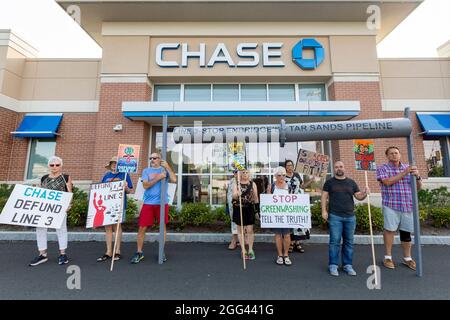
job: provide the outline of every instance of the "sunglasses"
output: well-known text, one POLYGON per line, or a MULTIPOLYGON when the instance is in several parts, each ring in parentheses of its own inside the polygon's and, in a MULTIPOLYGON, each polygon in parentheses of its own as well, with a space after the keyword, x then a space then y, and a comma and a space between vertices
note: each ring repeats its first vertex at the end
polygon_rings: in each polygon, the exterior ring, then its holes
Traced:
POLYGON ((275 176, 281 177, 285 177, 287 175, 282 174, 284 175, 278 174, 275 176))
POLYGON ((61 165, 59 164, 49 164, 49 167, 58 167, 61 165))
POLYGON ((148 159, 153 160, 161 159, 158 157, 151 157, 148 159))

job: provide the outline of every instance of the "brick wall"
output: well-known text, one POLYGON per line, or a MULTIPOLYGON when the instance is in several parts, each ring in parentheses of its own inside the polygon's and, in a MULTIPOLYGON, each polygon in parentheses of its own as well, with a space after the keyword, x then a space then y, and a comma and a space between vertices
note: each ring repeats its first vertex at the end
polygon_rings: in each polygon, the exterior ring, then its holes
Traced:
MULTIPOLYGON (((139 166, 139 172, 147 166, 149 135, 149 125, 142 121, 132 121, 126 118, 122 114, 122 101, 150 101, 151 89, 146 83, 101 83, 99 110, 97 115, 94 157, 92 175, 93 181, 99 181, 105 172, 104 166, 111 158, 117 154, 119 144, 135 144, 141 146, 141 154, 139 166), (123 125, 123 131, 119 132, 114 132, 112 128, 119 123, 123 125)), ((135 185, 138 175, 133 174, 132 178, 135 185)))
POLYGON ((18 117, 18 113, 4 108, 0 107, 0 163, 3 163, 0 167, 0 181, 4 181, 8 180, 8 170, 10 166, 12 161, 11 154, 13 142, 13 138, 11 132, 17 128, 16 126, 18 117))
POLYGON ((94 112, 89 114, 67 113, 64 115, 58 131, 61 135, 57 137, 56 151, 56 155, 62 158, 64 163, 64 167, 63 171, 71 175, 73 180, 92 180, 92 174, 95 142, 96 140, 96 126, 97 116, 94 112))
MULTIPOLYGON (((368 119, 374 119, 404 117, 402 112, 382 112, 379 82, 335 82, 328 87, 330 100, 359 100, 361 107, 360 115, 353 120, 368 119)), ((346 166, 347 175, 355 180, 361 186, 365 185, 364 171, 357 171, 354 167, 353 142, 351 139, 346 141, 333 141, 333 156, 335 160, 342 160, 346 166)), ((389 146, 395 146, 399 147, 403 161, 408 162, 408 157, 406 145, 406 138, 394 138, 390 139, 375 139, 375 157, 377 166, 386 162, 385 149, 389 146)), ((422 176, 426 178, 426 168, 423 144, 420 137, 415 140, 414 149, 415 159, 422 176)), ((374 172, 369 172, 368 175, 370 189, 374 192, 380 192, 379 185, 376 180, 376 176, 374 172)), ((412 115, 414 132, 419 133, 419 125, 414 113, 412 115)))

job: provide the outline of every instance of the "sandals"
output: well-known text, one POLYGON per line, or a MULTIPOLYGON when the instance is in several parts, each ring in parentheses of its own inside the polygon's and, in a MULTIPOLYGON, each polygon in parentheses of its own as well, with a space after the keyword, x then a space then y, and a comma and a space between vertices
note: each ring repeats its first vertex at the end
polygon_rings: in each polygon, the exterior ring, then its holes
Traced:
POLYGON ((295 246, 294 242, 291 242, 288 250, 289 253, 292 253, 294 249, 294 244, 295 246))
POLYGON ((103 262, 108 260, 112 258, 113 257, 105 254, 101 256, 102 257, 97 258, 97 262, 103 262))
POLYGON ((294 251, 301 253, 304 253, 305 251, 300 243, 297 243, 294 247, 294 251))
POLYGON ((114 261, 117 261, 122 259, 122 257, 120 253, 116 253, 114 257, 114 261))
POLYGON ((276 262, 276 264, 281 265, 285 264, 284 263, 284 260, 282 256, 278 256, 276 262))
POLYGON ((235 243, 233 247, 233 243, 230 243, 229 247, 228 245, 228 250, 234 250, 239 246, 235 243))
POLYGON ((290 266, 292 265, 292 261, 290 260, 289 256, 287 256, 282 259, 284 259, 284 263, 286 266, 290 266))

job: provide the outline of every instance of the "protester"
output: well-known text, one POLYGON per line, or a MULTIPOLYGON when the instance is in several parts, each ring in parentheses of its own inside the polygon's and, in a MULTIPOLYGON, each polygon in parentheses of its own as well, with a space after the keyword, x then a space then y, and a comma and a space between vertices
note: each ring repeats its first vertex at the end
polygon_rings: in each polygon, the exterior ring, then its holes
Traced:
POLYGON ((339 255, 341 247, 341 239, 343 240, 342 251, 342 263, 344 272, 352 276, 356 276, 356 272, 353 268, 353 252, 354 234, 356 226, 356 219, 354 211, 355 207, 353 197, 359 200, 364 200, 370 192, 369 188, 366 188, 361 192, 356 182, 346 176, 344 164, 341 160, 334 163, 334 177, 326 181, 324 185, 321 198, 322 212, 322 218, 328 222, 330 235, 329 238, 329 271, 331 275, 338 276, 339 255), (327 203, 329 208, 327 210, 327 203))
MULTIPOLYGON (((289 193, 294 194, 298 194, 303 193, 303 189, 305 189, 311 185, 315 180, 313 179, 309 179, 308 182, 303 182, 301 176, 296 172, 294 172, 294 164, 292 160, 286 160, 284 166, 286 170, 286 175, 285 180, 288 184, 289 189, 289 193)), ((301 240, 306 240, 309 236, 309 229, 305 228, 306 229, 297 228, 299 229, 292 229, 291 236, 290 234, 291 242, 289 248, 289 253, 296 251, 302 253, 306 252, 305 251, 302 245, 301 240)))
MULTIPOLYGON (((233 187, 236 183, 238 170, 234 170, 233 173, 233 178, 229 181, 227 189, 227 203, 226 208, 231 220, 233 220, 233 187)), ((234 250, 237 248, 238 244, 238 231, 236 223, 232 221, 231 222, 231 228, 232 238, 230 243, 228 247, 229 250, 234 250)))
POLYGON ((245 259, 254 260, 256 257, 253 249, 254 239, 254 233, 253 226, 255 222, 255 205, 259 203, 256 184, 250 180, 249 172, 245 169, 237 173, 240 184, 238 188, 238 183, 233 184, 233 222, 237 224, 238 238, 243 249, 242 251, 242 255, 245 259), (242 232, 246 233, 246 238, 242 239, 242 232), (245 247, 248 241, 248 252, 245 247), (241 221, 241 209, 242 211, 242 224, 241 221))
MULTIPOLYGON (((290 234, 292 229, 288 228, 275 228, 271 230, 275 233, 275 240, 277 252, 276 264, 281 265, 291 266, 292 262, 289 257, 289 249, 291 241, 290 234)), ((289 186, 286 180, 286 169, 280 166, 274 169, 273 173, 274 177, 274 182, 268 187, 267 194, 289 194, 289 186)))
MULTIPOLYGON (((105 226, 106 253, 97 259, 98 262, 102 262, 108 260, 112 258, 113 250, 113 232, 118 234, 117 235, 116 252, 114 256, 115 261, 122 259, 121 250, 122 228, 117 228, 117 224, 105 226)), ((133 186, 130 175, 123 172, 116 172, 117 162, 117 157, 113 157, 105 167, 105 168, 109 170, 103 177, 101 182, 105 183, 117 181, 121 181, 125 180, 125 175, 126 175, 125 193, 129 193, 133 186)), ((127 200, 125 195, 123 206, 123 212, 127 212, 126 211, 127 200)))
MULTIPOLYGON (((138 263, 144 259, 143 246, 147 227, 153 226, 155 219, 159 226, 160 220, 160 208, 162 188, 162 180, 166 179, 165 209, 164 226, 164 243, 166 240, 166 225, 168 222, 168 193, 167 182, 176 183, 176 176, 169 164, 165 161, 161 160, 161 155, 158 153, 152 153, 150 158, 151 162, 151 167, 144 169, 142 175, 144 191, 144 203, 141 210, 139 218, 139 227, 137 241, 137 251, 131 259, 131 263, 135 264, 138 263)), ((163 253, 163 262, 167 261, 166 255, 163 253)))
POLYGON ((417 187, 419 191, 422 186, 421 178, 417 167, 402 163, 400 151, 397 147, 393 146, 386 149, 385 154, 389 162, 377 168, 377 179, 380 183, 382 196, 382 208, 384 219, 384 241, 386 253, 383 262, 385 268, 394 269, 395 265, 392 258, 392 247, 395 233, 399 230, 401 243, 403 250, 403 257, 402 264, 416 271, 416 264, 411 255, 411 234, 414 230, 412 203, 412 192, 410 182, 412 177, 417 180, 417 187))
MULTIPOLYGON (((48 161, 48 167, 51 173, 44 175, 41 179, 40 187, 48 189, 68 192, 72 192, 72 180, 70 176, 62 173, 63 160, 56 156, 52 156, 48 161)), ((47 252, 47 228, 36 228, 37 245, 39 252, 39 256, 38 256, 30 262, 29 266, 36 266, 48 261, 47 252)), ((67 264, 69 261, 66 252, 68 244, 67 221, 67 215, 63 221, 61 228, 56 230, 56 234, 58 239, 60 253, 58 259, 58 264, 60 265, 67 264)))

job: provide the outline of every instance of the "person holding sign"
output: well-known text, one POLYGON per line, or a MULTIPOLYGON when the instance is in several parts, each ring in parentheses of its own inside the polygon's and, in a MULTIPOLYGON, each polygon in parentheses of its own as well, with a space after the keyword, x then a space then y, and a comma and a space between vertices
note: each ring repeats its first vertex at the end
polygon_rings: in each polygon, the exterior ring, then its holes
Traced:
POLYGON ((253 226, 255 222, 255 204, 259 203, 256 184, 250 180, 250 176, 248 170, 245 169, 238 172, 238 180, 240 180, 240 184, 236 183, 233 186, 232 191, 233 217, 232 221, 237 224, 238 234, 238 238, 242 248, 243 248, 242 255, 244 259, 255 260, 256 257, 253 249, 254 239, 254 235, 253 226), (248 251, 245 250, 246 239, 248 243, 248 251), (247 236, 247 238, 242 239, 242 235, 244 232, 247 236), (242 222, 241 219, 241 209, 242 211, 242 222), (240 197, 242 201, 238 201, 240 197))
MULTIPOLYGON (((292 262, 289 257, 289 249, 291 242, 291 236, 290 238, 291 229, 287 228, 275 228, 271 230, 275 233, 275 240, 277 252, 276 264, 281 265, 291 266, 292 262)), ((285 168, 281 167, 275 168, 273 173, 275 182, 273 182, 266 192, 268 194, 287 194, 291 193, 289 187, 289 185, 286 181, 286 172, 285 168)))
MULTIPOLYGON (((147 227, 153 226, 155 220, 160 224, 160 208, 162 180, 165 179, 173 183, 177 181, 175 173, 167 162, 161 160, 161 155, 158 153, 152 153, 150 158, 151 162, 151 167, 145 169, 142 174, 143 186, 145 190, 144 197, 144 203, 139 216, 139 227, 137 241, 137 250, 131 260, 131 263, 136 264, 144 259, 143 246, 147 227)), ((168 222, 168 189, 167 187, 165 198, 165 212, 164 235, 164 243, 166 240, 166 225, 168 222)), ((164 253, 163 259, 164 263, 167 259, 164 253)))
POLYGON ((342 256, 342 261, 343 269, 348 275, 355 276, 356 273, 352 266, 354 234, 356 226, 356 219, 354 211, 355 207, 354 202, 354 197, 360 201, 365 199, 370 192, 368 186, 361 192, 355 181, 346 177, 344 164, 341 160, 334 163, 334 177, 326 181, 324 185, 321 198, 322 214, 322 218, 328 222, 330 235, 329 238, 329 271, 332 276, 338 276, 339 255, 341 247, 341 239, 343 239, 342 256))
POLYGON ((386 268, 394 269, 395 265, 392 258, 392 247, 394 239, 394 235, 398 229, 400 233, 400 238, 403 250, 403 259, 402 263, 411 269, 416 270, 416 264, 411 255, 411 234, 414 230, 413 212, 412 203, 412 192, 410 184, 410 179, 415 178, 417 181, 417 187, 419 191, 422 186, 421 178, 417 167, 408 165, 401 162, 401 155, 398 147, 393 146, 386 149, 385 154, 389 162, 377 168, 377 180, 380 182, 382 194, 382 207, 384 219, 384 241, 386 253, 383 263, 386 268))
MULTIPOLYGON (((48 167, 50 171, 50 174, 44 175, 41 179, 40 185, 42 188, 67 192, 72 192, 72 180, 70 176, 62 173, 62 169, 63 163, 62 159, 56 156, 52 156, 48 161, 48 167)), ((47 228, 42 228, 38 227, 36 230, 37 244, 39 252, 39 256, 32 260, 29 265, 33 267, 48 261, 47 252, 47 228)), ((69 261, 66 252, 68 244, 67 221, 67 217, 66 215, 60 229, 56 229, 56 232, 58 240, 60 254, 58 258, 58 264, 60 265, 67 264, 69 261)))
MULTIPOLYGON (((122 235, 122 229, 117 227, 117 225, 106 225, 105 228, 106 253, 97 259, 97 262, 101 262, 106 261, 112 258, 113 246, 112 247, 113 239, 113 232, 117 232, 116 252, 114 256, 115 261, 122 259, 120 247, 122 235)), ((104 183, 118 181, 122 181, 126 178, 125 193, 129 193, 130 190, 134 188, 129 174, 125 174, 124 172, 117 172, 117 157, 113 157, 105 167, 105 168, 109 170, 103 177, 101 183, 104 183)), ((94 220, 94 227, 99 225, 103 225, 103 217, 101 217, 101 223, 99 220, 99 224, 94 220)), ((126 212, 126 198, 125 196, 123 206, 123 212, 126 212)), ((97 202, 97 206, 101 207, 100 198, 97 202)), ((98 210, 100 215, 103 215, 102 210, 98 210)), ((97 214, 94 218, 97 219, 97 214)))
MULTIPOLYGON (((291 194, 299 194, 303 193, 303 189, 309 187, 314 181, 314 179, 309 179, 308 182, 304 182, 301 177, 298 173, 294 171, 294 164, 292 160, 286 160, 285 165, 286 175, 285 180, 288 185, 290 195, 291 194)), ((296 251, 302 253, 306 252, 302 246, 301 240, 306 240, 307 234, 309 234, 309 229, 292 229, 291 236, 291 243, 289 247, 289 253, 296 251)))

